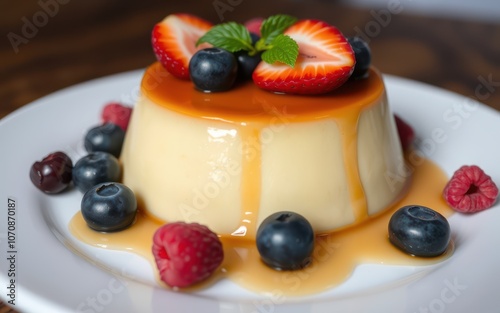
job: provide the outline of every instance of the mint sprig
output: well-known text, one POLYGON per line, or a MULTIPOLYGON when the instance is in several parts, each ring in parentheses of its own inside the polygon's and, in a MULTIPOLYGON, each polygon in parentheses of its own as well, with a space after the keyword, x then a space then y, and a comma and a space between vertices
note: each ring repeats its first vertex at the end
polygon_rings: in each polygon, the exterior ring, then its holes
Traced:
POLYGON ((262 52, 262 60, 268 63, 272 64, 276 62, 280 62, 293 67, 298 56, 298 45, 291 37, 283 34, 285 30, 295 23, 297 19, 288 15, 274 15, 264 20, 261 26, 261 38, 254 44, 249 32, 244 25, 233 22, 224 23, 214 26, 197 41, 196 45, 204 43, 208 43, 212 45, 232 52, 236 52, 242 50, 247 51, 250 56, 262 52))
POLYGON ((261 31, 261 39, 267 44, 271 43, 276 37, 284 32, 288 28, 298 20, 296 18, 288 15, 275 15, 270 17, 263 21, 260 31, 261 31))
POLYGON ((273 39, 269 45, 269 49, 266 50, 261 56, 264 61, 270 64, 277 62, 285 63, 291 67, 294 67, 298 55, 299 49, 298 44, 289 36, 283 34, 279 34, 273 39))
POLYGON ((241 50, 251 51, 256 49, 253 46, 251 37, 249 32, 244 25, 233 22, 227 22, 229 23, 220 24, 213 27, 206 33, 201 37, 197 41, 196 45, 207 42, 214 46, 227 50, 231 52, 235 52, 241 50))

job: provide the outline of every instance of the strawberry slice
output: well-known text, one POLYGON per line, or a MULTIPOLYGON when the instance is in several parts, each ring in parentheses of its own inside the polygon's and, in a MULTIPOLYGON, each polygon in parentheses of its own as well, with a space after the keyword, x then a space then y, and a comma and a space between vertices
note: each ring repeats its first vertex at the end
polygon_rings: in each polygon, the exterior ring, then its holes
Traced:
POLYGON ((201 49, 209 47, 209 44, 203 44, 196 47, 196 41, 212 27, 212 24, 198 17, 188 14, 171 14, 154 26, 152 33, 152 44, 154 52, 159 62, 173 75, 182 79, 189 79, 189 72, 188 67, 190 59, 195 52, 201 49))
POLYGON ((338 29, 322 21, 316 20, 301 20, 296 23, 286 30, 284 34, 288 35, 296 41, 299 47, 299 55, 294 67, 279 63, 271 64, 261 62, 253 73, 253 80, 260 87, 270 91, 295 94, 320 94, 329 92, 343 84, 350 76, 354 68, 355 62, 354 52, 346 39, 338 29))

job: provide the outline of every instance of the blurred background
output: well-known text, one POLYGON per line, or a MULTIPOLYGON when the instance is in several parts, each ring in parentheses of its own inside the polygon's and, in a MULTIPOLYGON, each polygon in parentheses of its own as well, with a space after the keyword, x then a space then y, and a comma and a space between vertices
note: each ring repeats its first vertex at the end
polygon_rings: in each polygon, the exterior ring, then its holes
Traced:
MULTIPOLYGON (((464 19, 469 20, 490 21, 496 23, 500 22, 500 3, 496 0, 412 0, 408 0, 403 2, 407 13, 439 17, 464 19)), ((384 0, 341 0, 342 4, 366 8, 383 8, 390 1, 384 0)))
POLYGON ((86 1, 76 0, 21 0, 17 1, 2 1, 0 12, 0 23, 3 37, 0 49, 0 118, 13 110, 42 96, 73 84, 110 74, 142 68, 155 61, 150 45, 150 33, 153 25, 169 14, 175 12, 191 12, 215 23, 231 21, 243 22, 253 17, 286 12, 299 18, 313 18, 322 19, 337 26, 348 36, 359 35, 369 41, 373 55, 373 62, 383 73, 396 75, 420 81, 450 90, 474 98, 477 87, 487 82, 489 94, 480 101, 500 110, 500 14, 500 2, 496 0, 350 0, 302 0, 275 0, 271 1, 227 0, 168 1, 150 0, 137 1, 129 0, 86 1))

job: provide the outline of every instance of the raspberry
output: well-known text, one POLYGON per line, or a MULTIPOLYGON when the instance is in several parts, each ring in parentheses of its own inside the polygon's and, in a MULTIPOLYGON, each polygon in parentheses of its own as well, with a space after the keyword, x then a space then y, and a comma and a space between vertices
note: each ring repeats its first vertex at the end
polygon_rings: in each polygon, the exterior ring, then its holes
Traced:
POLYGON ((218 267, 222 262, 224 256, 223 253, 222 244, 217 235, 205 226, 195 223, 174 222, 164 225, 157 230, 154 235, 152 251, 162 280, 168 285, 172 287, 186 287, 199 282, 209 277, 218 267))
POLYGON ((498 195, 498 188, 489 176, 480 168, 477 166, 473 165, 471 166, 463 166, 455 172, 443 191, 443 195, 447 203, 454 209, 459 212, 466 213, 474 213, 491 207, 495 202, 498 195))
POLYGON ((113 102, 106 104, 102 111, 101 118, 101 123, 112 123, 117 125, 125 131, 126 131, 129 123, 130 117, 132 112, 132 108, 121 104, 116 102, 113 102))
POLYGON ((411 126, 398 116, 399 115, 394 114, 394 116, 399 136, 402 147, 404 151, 407 151, 410 147, 414 141, 415 135, 414 131, 411 126))
POLYGON ((256 34, 260 36, 261 34, 260 30, 262 23, 264 19, 261 17, 255 17, 245 22, 245 26, 248 30, 248 31, 256 34))

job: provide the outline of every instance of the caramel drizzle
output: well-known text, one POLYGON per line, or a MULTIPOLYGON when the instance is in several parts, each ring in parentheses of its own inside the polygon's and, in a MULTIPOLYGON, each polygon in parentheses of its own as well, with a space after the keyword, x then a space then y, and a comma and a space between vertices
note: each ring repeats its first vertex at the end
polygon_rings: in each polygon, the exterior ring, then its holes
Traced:
POLYGON ((239 228, 231 234, 232 236, 243 237, 247 239, 254 239, 256 235, 257 221, 260 204, 261 192, 261 154, 260 131, 258 128, 247 126, 239 126, 239 133, 242 139, 241 178, 241 222, 239 228))
POLYGON ((344 165, 346 172, 348 186, 349 186, 351 202, 354 216, 354 222, 357 223, 365 220, 368 216, 368 208, 366 196, 362 184, 359 171, 358 158, 358 124, 361 112, 361 110, 354 110, 350 111, 346 111, 342 118, 336 119, 336 121, 342 135, 344 165))

